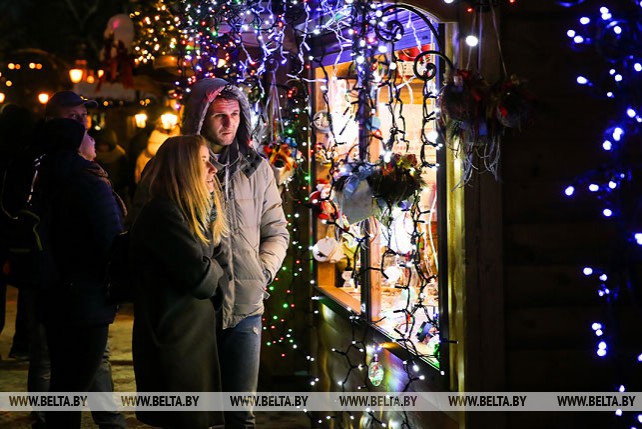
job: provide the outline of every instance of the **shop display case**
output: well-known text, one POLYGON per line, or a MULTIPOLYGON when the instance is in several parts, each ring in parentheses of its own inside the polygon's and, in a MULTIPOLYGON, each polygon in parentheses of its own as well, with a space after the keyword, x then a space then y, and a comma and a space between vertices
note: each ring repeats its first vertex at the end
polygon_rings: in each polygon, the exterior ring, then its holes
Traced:
POLYGON ((337 304, 367 321, 371 327, 436 368, 440 368, 440 334, 444 321, 442 317, 445 293, 440 286, 445 276, 440 272, 440 249, 445 241, 443 210, 445 182, 440 152, 442 147, 436 124, 437 95, 441 81, 437 34, 420 20, 412 21, 412 13, 406 13, 407 22, 412 22, 413 29, 395 43, 393 52, 377 47, 381 54, 368 64, 368 82, 364 81, 352 61, 339 53, 314 70, 314 105, 313 118, 315 145, 313 167, 316 190, 310 197, 317 214, 313 251, 316 267, 318 290, 337 304))

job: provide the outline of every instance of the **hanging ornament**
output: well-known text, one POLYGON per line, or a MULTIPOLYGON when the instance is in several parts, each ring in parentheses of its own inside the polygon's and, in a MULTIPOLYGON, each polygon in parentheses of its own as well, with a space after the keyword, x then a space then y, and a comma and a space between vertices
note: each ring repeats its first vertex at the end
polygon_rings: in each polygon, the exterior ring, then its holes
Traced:
POLYGON ((438 105, 442 118, 446 125, 449 137, 459 136, 465 142, 476 145, 482 145, 491 140, 486 120, 486 107, 489 99, 490 87, 483 77, 478 73, 467 70, 457 70, 451 82, 445 85, 438 98, 438 105))
POLYGON ((335 239, 331 237, 326 237, 321 239, 314 245, 312 250, 315 260, 322 262, 336 263, 340 261, 344 256, 341 244, 335 239))
POLYGON ((330 132, 330 115, 327 110, 322 110, 315 113, 314 117, 312 122, 314 126, 319 132, 326 133, 330 132))
POLYGON ((372 166, 368 164, 354 164, 345 173, 335 180, 334 184, 334 188, 332 196, 340 210, 350 224, 358 223, 374 214, 376 208, 373 202, 373 193, 371 187, 366 179, 372 174, 372 166))
POLYGON ((527 123, 531 116, 535 100, 534 95, 527 90, 525 82, 518 79, 514 74, 509 80, 501 84, 494 95, 497 104, 495 110, 496 118, 503 127, 520 129, 527 123))
POLYGON ((382 383, 384 376, 384 368, 382 364, 378 360, 378 354, 375 353, 372 360, 368 366, 368 377, 372 385, 376 387, 382 383))
POLYGON ((421 176, 422 171, 418 158, 413 154, 406 154, 394 153, 389 158, 383 157, 380 164, 374 169, 372 174, 366 178, 372 189, 372 193, 383 210, 399 206, 405 201, 413 199, 418 191, 424 186, 424 182, 421 176))

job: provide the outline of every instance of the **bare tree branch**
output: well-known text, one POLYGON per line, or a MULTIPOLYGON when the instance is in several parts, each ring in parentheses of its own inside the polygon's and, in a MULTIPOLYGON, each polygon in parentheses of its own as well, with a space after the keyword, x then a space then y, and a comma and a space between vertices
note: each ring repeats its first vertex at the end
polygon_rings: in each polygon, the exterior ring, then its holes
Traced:
MULTIPOLYGON (((65 4, 78 24, 79 29, 84 32, 88 20, 97 12, 99 0, 95 0, 91 3, 85 2, 81 3, 86 6, 85 10, 81 16, 77 7, 76 6, 78 3, 71 0, 65 0, 65 4)), ((101 49, 92 38, 87 38, 85 41, 96 57, 99 58, 101 49)))
POLYGON ((81 4, 87 5, 87 10, 86 10, 81 17, 75 2, 72 0, 65 0, 65 3, 77 22, 78 22, 79 28, 84 29, 87 21, 95 14, 98 8, 98 0, 95 0, 90 4, 88 6, 86 1, 81 4))

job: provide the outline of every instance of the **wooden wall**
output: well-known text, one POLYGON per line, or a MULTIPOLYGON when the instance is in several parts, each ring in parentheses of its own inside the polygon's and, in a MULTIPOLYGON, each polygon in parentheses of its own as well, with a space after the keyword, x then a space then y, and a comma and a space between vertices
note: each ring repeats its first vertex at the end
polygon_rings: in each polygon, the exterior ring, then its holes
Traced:
MULTIPOLYGON (((598 359, 594 352, 596 341, 589 325, 604 316, 604 302, 598 298, 596 288, 580 273, 584 264, 607 260, 611 251, 609 244, 613 230, 600 216, 597 205, 590 198, 582 197, 570 200, 562 192, 576 175, 600 164, 601 134, 609 118, 609 105, 592 98, 575 83, 575 77, 584 70, 602 66, 594 52, 583 54, 572 51, 565 30, 575 27, 580 10, 562 8, 553 1, 541 2, 518 2, 515 7, 505 7, 502 16, 502 40, 508 71, 528 80, 540 103, 535 121, 524 132, 506 136, 503 142, 502 178, 504 294, 506 365, 506 391, 613 391, 612 375, 606 360, 598 359)), ((510 413, 507 428, 615 427, 613 413, 536 413, 510 413)))

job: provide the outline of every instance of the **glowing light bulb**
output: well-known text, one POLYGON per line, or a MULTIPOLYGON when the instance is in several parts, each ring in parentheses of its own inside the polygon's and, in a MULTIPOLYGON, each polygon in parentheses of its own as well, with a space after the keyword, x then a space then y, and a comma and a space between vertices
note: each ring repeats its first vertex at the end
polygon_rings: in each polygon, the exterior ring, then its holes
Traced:
POLYGON ((585 267, 583 270, 583 274, 587 276, 591 275, 593 273, 593 269, 589 267, 585 267))
POLYGON ((473 47, 477 46, 479 44, 479 40, 476 36, 472 35, 470 35, 465 38, 465 42, 468 46, 473 47))
POLYGON ((605 140, 602 145, 603 149, 606 151, 611 151, 613 146, 611 142, 607 140, 605 140))
POLYGON ((599 190, 599 186, 596 184, 590 184, 588 188, 590 192, 597 192, 599 190))
POLYGON ((568 196, 572 196, 574 194, 575 190, 576 189, 572 186, 569 186, 565 189, 564 193, 568 196))
POLYGON ((45 93, 39 93, 38 96, 38 101, 42 104, 46 104, 48 101, 50 97, 49 98, 49 94, 45 93))
POLYGON ((583 85, 589 84, 589 80, 586 77, 582 76, 578 76, 576 80, 578 84, 583 85))
POLYGON ((590 23, 590 18, 586 17, 581 17, 579 21, 582 25, 586 25, 590 23))
POLYGON ((602 211, 604 212, 602 212, 605 217, 611 217, 613 214, 612 210, 607 208, 602 211))
POLYGON ((613 139, 616 141, 620 141, 623 135, 624 135, 624 131, 622 128, 618 127, 617 127, 613 130, 612 135, 613 139))

